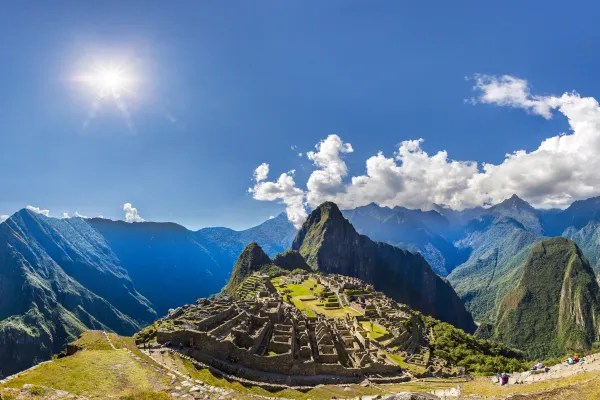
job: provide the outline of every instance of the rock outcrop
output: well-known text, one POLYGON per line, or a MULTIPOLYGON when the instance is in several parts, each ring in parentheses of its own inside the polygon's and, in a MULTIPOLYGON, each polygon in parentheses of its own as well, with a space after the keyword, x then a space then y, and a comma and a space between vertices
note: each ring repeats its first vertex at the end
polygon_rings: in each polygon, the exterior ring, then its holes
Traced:
POLYGON ((374 242, 366 236, 358 234, 351 223, 347 221, 334 202, 325 202, 311 213, 294 240, 292 248, 301 254, 312 269, 330 273, 335 273, 359 278, 374 285, 376 289, 382 291, 388 296, 417 310, 454 325, 468 332, 473 332, 475 328, 471 315, 467 312, 462 302, 448 283, 434 273, 422 256, 381 242, 374 242))

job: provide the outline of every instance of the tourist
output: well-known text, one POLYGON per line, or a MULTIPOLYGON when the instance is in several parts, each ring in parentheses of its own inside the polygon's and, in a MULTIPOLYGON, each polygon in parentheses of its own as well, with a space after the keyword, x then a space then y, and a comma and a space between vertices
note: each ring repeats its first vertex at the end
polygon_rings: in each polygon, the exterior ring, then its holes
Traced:
POLYGON ((536 368, 539 369, 537 370, 544 369, 544 366, 542 362, 541 361, 537 361, 539 362, 536 364, 536 368))
POLYGON ((576 354, 575 354, 573 359, 574 363, 578 363, 580 360, 578 355, 576 354))
POLYGON ((573 357, 570 356, 567 360, 567 364, 569 365, 573 365, 574 364, 574 360, 573 357))

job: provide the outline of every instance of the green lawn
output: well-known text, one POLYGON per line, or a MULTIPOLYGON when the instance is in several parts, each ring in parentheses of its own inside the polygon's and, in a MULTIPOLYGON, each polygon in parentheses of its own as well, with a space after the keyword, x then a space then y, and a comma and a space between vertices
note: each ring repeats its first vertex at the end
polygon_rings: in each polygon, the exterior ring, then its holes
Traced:
POLYGON ((410 365, 404 361, 404 358, 397 354, 391 353, 387 353, 386 351, 387 356, 391 359, 402 368, 406 368, 410 365))
POLYGON ((368 333, 370 338, 374 340, 376 340, 380 337, 387 334, 388 333, 385 329, 385 328, 378 324, 370 321, 361 321, 361 324, 363 327, 368 333))

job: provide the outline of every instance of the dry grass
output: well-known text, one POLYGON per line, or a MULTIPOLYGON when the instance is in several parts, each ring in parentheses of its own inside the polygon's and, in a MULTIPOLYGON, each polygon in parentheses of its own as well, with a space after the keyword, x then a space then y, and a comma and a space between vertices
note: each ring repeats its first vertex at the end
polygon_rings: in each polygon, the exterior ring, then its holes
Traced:
MULTIPOLYGON (((23 374, 5 384, 3 388, 22 388, 24 384, 29 384, 48 387, 80 395, 103 397, 108 395, 133 399, 161 399, 162 394, 157 393, 167 388, 168 378, 149 367, 134 360, 127 352, 120 350, 112 350, 102 332, 94 331, 84 332, 77 342, 87 349, 71 356, 55 360, 23 374)), ((121 338, 117 343, 126 344, 128 338, 121 338)))

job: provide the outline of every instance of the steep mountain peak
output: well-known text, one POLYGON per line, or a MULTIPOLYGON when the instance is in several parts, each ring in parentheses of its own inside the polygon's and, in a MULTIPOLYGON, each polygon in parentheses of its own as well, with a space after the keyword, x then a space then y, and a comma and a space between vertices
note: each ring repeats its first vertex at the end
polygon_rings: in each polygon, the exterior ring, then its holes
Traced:
POLYGON ((524 263, 522 275, 517 286, 506 294, 500 304, 498 314, 497 338, 510 345, 523 349, 532 357, 558 356, 573 351, 578 352, 590 349, 592 343, 598 340, 598 327, 597 314, 600 309, 600 290, 591 266, 578 247, 573 241, 560 237, 556 237, 536 243, 524 263))
POLYGON ((325 202, 312 211, 297 234, 292 244, 292 249, 299 251, 313 269, 318 269, 320 263, 319 256, 319 252, 321 248, 329 243, 338 243, 343 240, 348 241, 356 241, 360 235, 356 232, 349 221, 344 217, 336 204, 332 202, 325 202))
POLYGON ((535 209, 526 201, 522 199, 514 193, 511 197, 490 208, 517 208, 530 210, 535 211, 535 209))
POLYGON ((238 286, 244 281, 244 279, 253 273, 259 271, 263 266, 271 264, 272 261, 259 244, 255 242, 252 242, 244 248, 237 261, 234 267, 228 285, 223 289, 228 293, 233 293, 238 286))
POLYGON ((512 218, 521 223, 525 228, 527 230, 541 235, 544 231, 542 227, 541 213, 533 207, 527 202, 520 198, 515 193, 511 197, 498 204, 491 207, 487 210, 487 213, 497 217, 507 217, 512 218))
POLYGON ((311 216, 318 214, 322 218, 327 218, 344 219, 342 214, 339 208, 336 203, 330 201, 326 201, 316 208, 311 214, 311 216))

